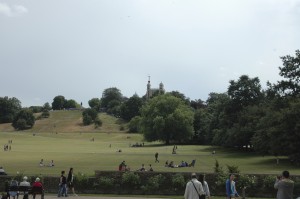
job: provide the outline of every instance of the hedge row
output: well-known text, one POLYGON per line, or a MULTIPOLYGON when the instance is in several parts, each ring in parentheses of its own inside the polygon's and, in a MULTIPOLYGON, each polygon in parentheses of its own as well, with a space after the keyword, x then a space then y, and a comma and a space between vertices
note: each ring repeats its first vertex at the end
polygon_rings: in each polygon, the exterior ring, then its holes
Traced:
MULTIPOLYGON (((190 180, 190 173, 150 172, 136 172, 96 171, 94 177, 89 177, 79 172, 75 177, 75 189, 78 193, 109 194, 142 194, 153 195, 183 195, 184 193, 186 183, 190 180)), ((274 189, 275 175, 261 175, 239 174, 237 176, 236 183, 239 194, 242 195, 242 189, 245 188, 245 193, 247 197, 276 197, 276 190, 274 189)), ((213 174, 209 174, 205 174, 212 195, 225 196, 225 182, 228 176, 213 174)), ((41 178, 47 193, 57 193, 58 187, 59 177, 47 176, 38 176, 41 178)), ((2 192, 4 191, 5 183, 14 178, 21 182, 22 176, 20 175, 18 176, 0 176, 0 188, 2 192)), ((300 176, 292 176, 292 179, 295 181, 294 196, 300 196, 300 176)), ((30 181, 33 182, 35 177, 30 177, 30 181)))

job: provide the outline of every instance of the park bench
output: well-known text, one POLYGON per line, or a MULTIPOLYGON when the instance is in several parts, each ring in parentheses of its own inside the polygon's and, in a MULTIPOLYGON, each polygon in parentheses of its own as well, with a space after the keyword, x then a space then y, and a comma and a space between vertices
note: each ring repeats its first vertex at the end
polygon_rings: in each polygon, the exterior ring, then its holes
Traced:
MULTIPOLYGON (((23 195, 25 199, 28 199, 29 197, 29 195, 33 195, 33 197, 34 199, 36 195, 41 195, 41 198, 43 199, 44 197, 44 191, 42 187, 38 187, 24 186, 9 186, 8 189, 8 193, 11 192, 15 192, 17 193, 16 196, 17 199, 19 198, 19 195, 23 195)), ((10 198, 10 195, 7 196, 10 198)))

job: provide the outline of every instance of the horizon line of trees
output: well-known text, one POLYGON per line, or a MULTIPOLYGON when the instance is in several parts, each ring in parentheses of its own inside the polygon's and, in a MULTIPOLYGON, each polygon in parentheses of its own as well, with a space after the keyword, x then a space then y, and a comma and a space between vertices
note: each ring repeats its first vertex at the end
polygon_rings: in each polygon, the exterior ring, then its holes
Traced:
MULTIPOLYGON (((279 67, 279 74, 283 79, 275 83, 267 82, 267 88, 263 91, 258 77, 251 78, 247 75, 242 75, 236 80, 230 80, 227 91, 222 93, 210 93, 206 102, 199 99, 191 100, 177 90, 165 93, 156 93, 148 100, 135 94, 131 98, 124 97, 119 89, 114 87, 105 89, 101 98, 92 98, 89 102, 90 109, 82 113, 87 125, 97 121, 101 127, 102 121, 93 116, 100 111, 110 114, 128 121, 129 132, 136 132, 143 133, 145 140, 150 141, 160 140, 168 144, 172 143, 205 144, 253 150, 264 155, 269 154, 277 156, 281 155, 288 156, 292 162, 300 164, 300 154, 298 147, 300 139, 300 51, 296 49, 294 57, 289 55, 281 57, 283 67, 279 67)), ((0 98, 0 123, 12 121, 17 111, 21 109, 21 103, 15 98, 0 98), (13 104, 11 111, 2 108, 4 103, 13 104)), ((74 100, 67 100, 62 96, 57 96, 53 99, 52 110, 60 110, 67 107, 74 108, 79 104, 74 100)))

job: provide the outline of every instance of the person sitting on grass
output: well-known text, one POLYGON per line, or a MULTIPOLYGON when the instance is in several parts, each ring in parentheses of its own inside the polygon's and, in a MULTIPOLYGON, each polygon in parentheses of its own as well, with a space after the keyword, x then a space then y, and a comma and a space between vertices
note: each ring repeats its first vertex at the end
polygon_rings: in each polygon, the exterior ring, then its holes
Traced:
POLYGON ((144 164, 142 164, 142 167, 137 171, 146 171, 144 164))

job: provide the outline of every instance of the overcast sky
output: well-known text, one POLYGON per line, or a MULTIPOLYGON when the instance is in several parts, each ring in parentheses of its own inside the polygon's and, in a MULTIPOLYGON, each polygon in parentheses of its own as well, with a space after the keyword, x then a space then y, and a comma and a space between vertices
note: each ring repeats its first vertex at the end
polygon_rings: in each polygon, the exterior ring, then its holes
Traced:
POLYGON ((46 102, 52 103, 54 96, 63 95, 67 99, 73 99, 87 107, 91 98, 100 97, 104 89, 111 87, 118 87, 124 96, 130 97, 136 93, 140 96, 145 95, 148 76, 151 76, 151 84, 153 88, 158 87, 160 82, 164 83, 166 91, 179 91, 191 99, 199 99, 206 100, 210 92, 222 93, 227 91, 230 80, 236 80, 243 74, 259 78, 264 89, 267 81, 274 83, 279 79, 279 67, 282 63, 279 57, 290 54, 295 56, 295 50, 300 48, 300 0, 42 0, 0 0, 0 96, 16 97, 22 102, 22 106, 42 105, 46 102))

